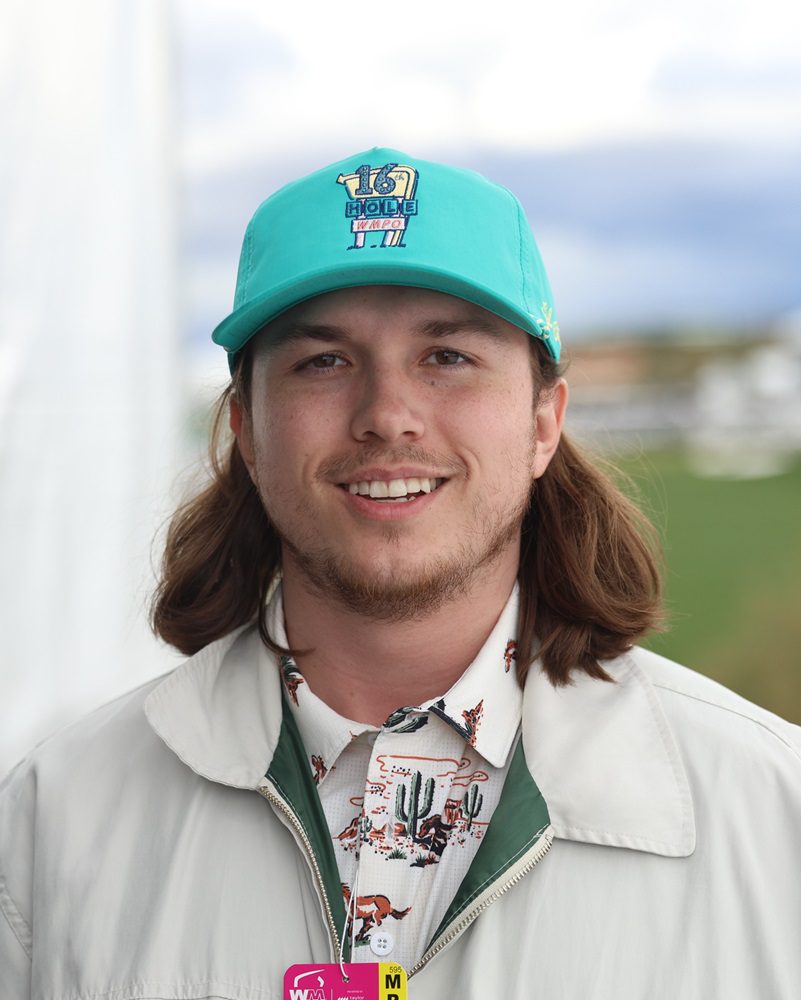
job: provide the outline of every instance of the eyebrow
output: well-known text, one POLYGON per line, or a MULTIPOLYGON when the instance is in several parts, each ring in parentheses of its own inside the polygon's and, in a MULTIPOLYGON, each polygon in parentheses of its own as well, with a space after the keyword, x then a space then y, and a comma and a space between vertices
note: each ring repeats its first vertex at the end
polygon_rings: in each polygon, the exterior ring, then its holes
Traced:
MULTIPOLYGON (((292 343, 309 340, 326 343, 346 343, 351 339, 346 328, 327 324, 312 324, 295 322, 274 331, 265 345, 268 352, 292 343)), ((505 339, 504 331, 495 323, 482 317, 454 320, 430 320, 418 325, 413 332, 421 338, 439 339, 463 333, 478 333, 494 340, 505 339)))
POLYGON ((416 332, 422 336, 435 338, 446 337, 456 334, 465 333, 478 333, 494 339, 506 339, 507 336, 501 328, 489 318, 475 317, 461 319, 453 321, 437 320, 430 321, 421 325, 416 332))

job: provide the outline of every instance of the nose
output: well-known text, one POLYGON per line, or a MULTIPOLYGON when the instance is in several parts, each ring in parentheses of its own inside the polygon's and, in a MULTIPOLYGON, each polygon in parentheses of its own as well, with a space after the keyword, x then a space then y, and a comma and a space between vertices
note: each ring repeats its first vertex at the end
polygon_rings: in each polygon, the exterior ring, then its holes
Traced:
POLYGON ((351 425, 351 433, 356 440, 368 442, 372 440, 391 442, 402 440, 416 440, 423 434, 424 426, 420 407, 414 393, 414 389, 398 370, 389 367, 381 369, 375 369, 365 376, 354 410, 351 425))

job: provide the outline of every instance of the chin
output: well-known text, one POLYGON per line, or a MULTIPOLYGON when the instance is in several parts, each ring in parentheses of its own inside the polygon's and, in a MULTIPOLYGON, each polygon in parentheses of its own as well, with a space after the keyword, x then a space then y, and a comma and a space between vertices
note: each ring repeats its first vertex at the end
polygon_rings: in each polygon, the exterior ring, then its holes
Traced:
POLYGON ((357 559, 346 558, 328 562, 326 566, 326 575, 348 590, 365 589, 375 593, 400 594, 431 586, 443 575, 443 564, 429 561, 424 562, 418 559, 403 559, 396 556, 384 557, 380 554, 365 557, 365 553, 361 553, 357 559))
POLYGON ((362 552, 358 561, 328 552, 312 557, 295 551, 294 555, 300 570, 314 589, 361 616, 378 621, 401 621, 424 617, 467 590, 478 567, 462 560, 416 560, 399 558, 397 554, 365 558, 362 552))

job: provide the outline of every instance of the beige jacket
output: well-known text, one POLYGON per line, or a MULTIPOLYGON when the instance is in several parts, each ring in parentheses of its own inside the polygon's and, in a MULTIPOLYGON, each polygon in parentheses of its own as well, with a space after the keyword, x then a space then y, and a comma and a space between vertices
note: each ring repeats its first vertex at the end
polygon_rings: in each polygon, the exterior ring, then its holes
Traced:
MULTIPOLYGON (((410 998, 556 998, 574 1000, 797 1000, 801 995, 801 730, 748 703, 713 682, 637 648, 608 666, 616 685, 578 676, 574 685, 557 691, 534 669, 525 689, 523 735, 500 806, 504 822, 491 829, 453 906, 409 982, 410 998)), ((330 870, 330 840, 307 769, 298 767, 297 733, 283 717, 277 669, 253 629, 246 629, 211 645, 167 676, 113 702, 40 746, 0 785, 0 999, 5 1000, 279 1000, 284 971, 291 963, 331 961, 342 914, 336 877, 330 870)))

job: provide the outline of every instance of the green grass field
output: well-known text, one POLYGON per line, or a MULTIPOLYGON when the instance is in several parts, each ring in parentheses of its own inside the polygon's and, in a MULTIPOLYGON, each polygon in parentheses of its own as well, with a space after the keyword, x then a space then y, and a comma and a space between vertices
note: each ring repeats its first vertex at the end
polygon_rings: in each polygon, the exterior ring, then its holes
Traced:
POLYGON ((640 494, 639 502, 648 512, 663 537, 667 567, 666 590, 670 619, 668 632, 645 643, 661 653, 718 680, 748 698, 797 723, 801 723, 801 457, 790 472, 772 477, 740 481, 701 478, 693 474, 680 454, 654 453, 617 463, 631 478, 640 494))

